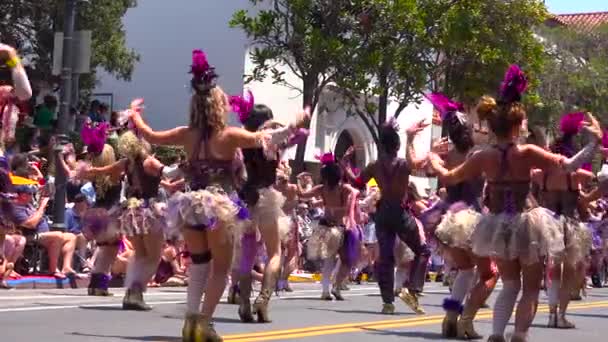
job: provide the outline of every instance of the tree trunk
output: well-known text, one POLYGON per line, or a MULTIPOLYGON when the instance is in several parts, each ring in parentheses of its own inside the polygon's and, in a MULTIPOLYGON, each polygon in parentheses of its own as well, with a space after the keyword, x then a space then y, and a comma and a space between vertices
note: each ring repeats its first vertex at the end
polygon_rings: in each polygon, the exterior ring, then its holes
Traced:
MULTIPOLYGON (((388 101, 389 93, 387 75, 388 73, 385 65, 379 75, 379 85, 382 90, 378 100, 378 137, 379 135, 379 128, 387 121, 388 101)), ((383 153, 378 143, 376 146, 377 147, 378 155, 379 156, 383 153)))
MULTIPOLYGON (((310 123, 312 120, 312 116, 315 110, 314 105, 314 100, 315 82, 311 82, 304 79, 303 82, 303 108, 310 107, 311 113, 311 120, 307 124, 307 128, 310 129, 310 123)), ((307 139, 304 139, 297 147, 296 154, 293 166, 292 178, 296 176, 302 172, 306 171, 304 158, 306 149, 307 139)))

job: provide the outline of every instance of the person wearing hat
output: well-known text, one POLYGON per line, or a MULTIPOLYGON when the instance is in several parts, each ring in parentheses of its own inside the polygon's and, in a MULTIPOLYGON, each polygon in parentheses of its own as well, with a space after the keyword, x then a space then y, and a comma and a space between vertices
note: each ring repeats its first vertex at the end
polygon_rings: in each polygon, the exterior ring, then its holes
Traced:
POLYGON ((48 205, 50 199, 46 197, 41 198, 38 208, 34 207, 33 202, 33 197, 36 192, 36 188, 28 185, 20 185, 15 187, 16 197, 12 206, 12 216, 15 224, 21 231, 23 235, 27 238, 37 234, 39 243, 45 248, 48 254, 49 264, 49 273, 58 278, 62 279, 75 273, 72 267, 72 261, 76 243, 76 237, 72 234, 68 234, 54 231, 50 231, 50 225, 45 215, 45 211, 48 205), (58 270, 58 262, 60 254, 63 259, 63 263, 61 271, 58 270))

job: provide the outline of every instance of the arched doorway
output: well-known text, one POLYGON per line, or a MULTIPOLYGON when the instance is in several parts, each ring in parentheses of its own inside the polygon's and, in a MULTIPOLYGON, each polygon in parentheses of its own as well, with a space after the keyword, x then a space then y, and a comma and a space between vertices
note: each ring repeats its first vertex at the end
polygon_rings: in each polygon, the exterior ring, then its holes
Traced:
MULTIPOLYGON (((336 158, 340 159, 351 146, 355 146, 354 140, 351 134, 345 129, 339 136, 336 145, 334 153, 335 153, 336 158)), ((359 152, 355 150, 352 161, 355 166, 360 167, 360 160, 357 154, 359 152)))

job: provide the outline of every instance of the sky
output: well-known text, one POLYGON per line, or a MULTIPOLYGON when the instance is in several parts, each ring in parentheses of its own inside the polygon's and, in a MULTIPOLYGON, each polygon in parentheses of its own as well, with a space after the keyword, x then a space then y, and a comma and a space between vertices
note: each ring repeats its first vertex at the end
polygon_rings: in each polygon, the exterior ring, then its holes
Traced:
POLYGON ((559 14, 570 13, 592 12, 603 11, 608 11, 608 1, 604 0, 575 0, 577 1, 569 0, 545 0, 546 4, 548 8, 551 13, 559 14))

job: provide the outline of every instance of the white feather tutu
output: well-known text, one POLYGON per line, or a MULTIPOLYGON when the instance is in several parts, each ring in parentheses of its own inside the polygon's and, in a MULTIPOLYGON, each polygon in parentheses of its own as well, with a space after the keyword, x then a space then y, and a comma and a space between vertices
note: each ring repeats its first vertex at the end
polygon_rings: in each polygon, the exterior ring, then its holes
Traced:
POLYGON ((313 232, 308 241, 307 248, 307 255, 309 260, 323 260, 329 257, 332 257, 337 255, 342 245, 344 236, 344 228, 340 226, 327 226, 320 223, 313 227, 313 232))
POLYGON ((162 202, 153 199, 148 201, 142 200, 135 198, 129 198, 119 217, 120 226, 120 230, 122 234, 129 237, 137 235, 157 234, 162 233, 166 224, 166 204, 162 202))
POLYGON ((283 208, 285 201, 285 197, 278 191, 271 187, 269 187, 258 190, 259 198, 257 203, 253 209, 251 209, 251 218, 256 223, 261 234, 266 235, 264 230, 275 229, 275 224, 277 224, 279 236, 281 241, 288 241, 292 225, 291 219, 284 213, 283 208))
POLYGON ((483 215, 471 237, 473 253, 483 257, 493 257, 505 260, 518 260, 524 264, 532 264, 541 262, 544 257, 560 257, 565 248, 563 234, 558 222, 550 210, 538 207, 526 212, 513 215, 504 213, 483 215))
POLYGON ((440 243, 452 248, 471 249, 471 237, 481 218, 481 214, 471 209, 465 209, 456 211, 448 210, 439 224, 435 232, 435 236, 440 243))
POLYGON ((177 230, 188 228, 198 230, 213 230, 222 227, 232 233, 234 238, 239 237, 246 227, 251 223, 249 213, 243 202, 239 199, 237 193, 227 194, 220 188, 216 187, 207 187, 206 189, 195 191, 185 192, 177 192, 168 200, 166 234, 173 237, 177 230))
POLYGON ((579 262, 585 260, 590 254, 593 247, 592 232, 588 229, 587 225, 575 219, 567 217, 561 216, 558 219, 559 224, 562 228, 564 236, 565 252, 563 261, 575 266, 579 262))

